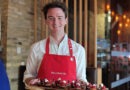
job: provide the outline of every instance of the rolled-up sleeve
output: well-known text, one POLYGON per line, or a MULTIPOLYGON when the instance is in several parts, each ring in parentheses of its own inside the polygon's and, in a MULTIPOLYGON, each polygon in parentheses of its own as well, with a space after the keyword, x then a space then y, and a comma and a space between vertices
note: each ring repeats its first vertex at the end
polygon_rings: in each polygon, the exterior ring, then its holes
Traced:
POLYGON ((37 70, 38 64, 36 56, 37 58, 36 54, 37 55, 35 51, 35 48, 33 48, 33 45, 30 50, 29 56, 28 56, 26 64, 26 71, 24 73, 24 82, 25 80, 26 79, 30 77, 36 77, 37 75, 37 70))
POLYGON ((87 67, 86 56, 85 49, 82 47, 81 47, 78 53, 77 62, 77 79, 78 79, 87 83, 88 82, 86 78, 86 65, 87 67))

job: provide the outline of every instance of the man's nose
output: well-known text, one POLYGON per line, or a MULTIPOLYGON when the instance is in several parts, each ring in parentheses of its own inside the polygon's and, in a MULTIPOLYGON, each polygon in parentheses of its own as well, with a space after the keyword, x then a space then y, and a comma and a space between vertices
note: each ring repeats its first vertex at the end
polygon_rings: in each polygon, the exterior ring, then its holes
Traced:
POLYGON ((56 18, 54 18, 53 22, 56 23, 58 22, 58 19, 56 18))

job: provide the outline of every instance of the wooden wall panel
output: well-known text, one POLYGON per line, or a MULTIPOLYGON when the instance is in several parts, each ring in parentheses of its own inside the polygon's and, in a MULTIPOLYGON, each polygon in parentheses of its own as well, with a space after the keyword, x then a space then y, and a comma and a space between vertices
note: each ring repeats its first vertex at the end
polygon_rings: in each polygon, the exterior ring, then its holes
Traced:
POLYGON ((97 34, 97 0, 89 0, 90 7, 89 8, 90 12, 89 10, 90 15, 89 13, 90 17, 89 15, 89 26, 90 24, 89 29, 88 38, 89 36, 88 41, 88 49, 87 47, 88 51, 88 65, 89 67, 93 67, 96 68, 97 66, 97 51, 96 44, 97 40, 96 42, 97 34))

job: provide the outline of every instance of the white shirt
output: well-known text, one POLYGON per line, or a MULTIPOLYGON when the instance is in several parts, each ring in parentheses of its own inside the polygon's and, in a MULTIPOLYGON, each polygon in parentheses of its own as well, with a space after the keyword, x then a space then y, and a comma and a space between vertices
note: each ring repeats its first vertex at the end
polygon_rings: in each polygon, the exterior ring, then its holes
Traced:
MULTIPOLYGON (((33 44, 31 48, 30 53, 27 60, 26 66, 26 70, 24 74, 24 81, 27 78, 32 77, 36 77, 39 69, 40 64, 45 53, 46 40, 48 39, 43 39, 45 40, 42 40, 38 42, 33 44)), ((81 81, 87 82, 86 77, 86 60, 85 49, 79 44, 72 40, 71 40, 73 51, 73 55, 74 55, 76 59, 76 63, 77 79, 79 80, 83 80, 81 81)), ((59 45, 59 46, 56 44, 54 39, 50 36, 49 51, 50 49, 49 53, 51 54, 66 55, 70 55, 68 45, 68 37, 66 34, 65 36, 59 45)))

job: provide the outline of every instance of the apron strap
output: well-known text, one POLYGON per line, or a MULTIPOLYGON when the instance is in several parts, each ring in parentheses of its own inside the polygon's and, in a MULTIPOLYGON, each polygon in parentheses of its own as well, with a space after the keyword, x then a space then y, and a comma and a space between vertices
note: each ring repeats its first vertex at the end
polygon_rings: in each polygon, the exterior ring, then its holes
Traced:
POLYGON ((69 48, 70 56, 73 56, 73 53, 71 41, 72 40, 68 39, 68 44, 69 48))
MULTIPOLYGON (((73 56, 73 53, 71 41, 72 40, 68 39, 68 43, 70 56, 73 56)), ((46 43, 46 48, 45 49, 47 54, 49 54, 49 45, 50 39, 48 37, 46 43)))
POLYGON ((45 49, 47 54, 49 54, 49 45, 50 39, 48 37, 46 43, 46 48, 45 49))

